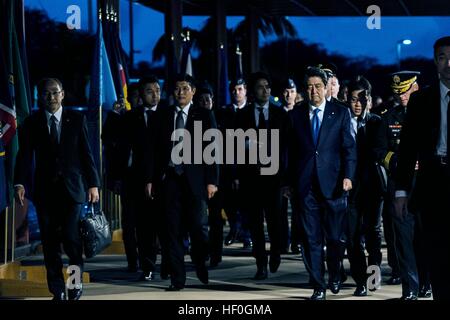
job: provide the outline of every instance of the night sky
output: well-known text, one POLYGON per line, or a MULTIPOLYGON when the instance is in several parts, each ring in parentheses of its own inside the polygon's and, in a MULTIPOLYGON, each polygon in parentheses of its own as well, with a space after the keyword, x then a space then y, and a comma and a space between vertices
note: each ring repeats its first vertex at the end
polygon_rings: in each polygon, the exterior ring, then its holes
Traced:
MULTIPOLYGON (((432 45, 436 39, 450 33, 450 17, 381 17, 381 30, 369 30, 366 26, 367 17, 288 17, 296 28, 300 38, 309 44, 317 43, 330 52, 343 54, 350 57, 365 56, 378 59, 381 64, 396 64, 396 44, 399 39, 412 39, 412 44, 408 46, 402 46, 402 59, 417 56, 432 58, 432 45)), ((151 52, 156 41, 164 33, 164 15, 151 9, 135 3, 134 12, 134 30, 135 49, 142 52, 135 54, 136 62, 142 61, 153 62, 151 52)), ((69 5, 75 4, 79 6, 81 11, 82 30, 88 30, 88 19, 87 0, 25 0, 25 6, 46 11, 50 17, 55 20, 65 22, 69 15, 65 12, 69 5)), ((125 50, 129 52, 129 22, 128 1, 120 0, 122 41, 125 50)), ((183 17, 183 26, 188 26, 195 29, 200 29, 207 17, 183 17)), ((234 27, 243 17, 227 17, 227 27, 234 27)), ((261 45, 274 40, 274 36, 267 39, 261 37, 261 45)), ((94 22, 94 31, 97 26, 94 22)), ((95 6, 97 1, 93 0, 95 6)))

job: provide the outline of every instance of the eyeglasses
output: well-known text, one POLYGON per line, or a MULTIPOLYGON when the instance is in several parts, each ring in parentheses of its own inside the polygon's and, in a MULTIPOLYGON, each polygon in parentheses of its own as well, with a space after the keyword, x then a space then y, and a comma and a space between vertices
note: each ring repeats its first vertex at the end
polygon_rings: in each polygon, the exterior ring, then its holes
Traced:
POLYGON ((52 92, 46 91, 41 94, 44 97, 53 96, 57 96, 63 91, 56 91, 52 92))

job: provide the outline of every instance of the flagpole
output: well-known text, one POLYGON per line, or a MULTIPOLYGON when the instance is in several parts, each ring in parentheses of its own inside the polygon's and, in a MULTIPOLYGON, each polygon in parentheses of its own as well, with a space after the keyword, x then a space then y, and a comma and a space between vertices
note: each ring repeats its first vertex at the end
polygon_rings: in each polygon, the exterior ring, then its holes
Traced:
POLYGON ((7 254, 8 246, 8 241, 7 243, 8 237, 8 207, 6 207, 5 212, 5 231, 4 248, 4 262, 6 265, 8 256, 7 254))
MULTIPOLYGON (((15 217, 16 210, 15 205, 15 200, 13 200, 12 203, 12 219, 11 242, 11 261, 12 263, 15 259, 15 242, 16 238, 15 217)), ((26 199, 23 200, 26 201, 26 199)))
MULTIPOLYGON (((100 181, 103 181, 103 175, 102 156, 102 143, 101 139, 102 129, 102 105, 100 104, 98 112, 99 112, 99 133, 98 137, 99 147, 99 163, 100 181)), ((100 188, 100 199, 103 199, 103 188, 100 188)), ((100 200, 100 210, 103 210, 103 202, 104 201, 100 200)))

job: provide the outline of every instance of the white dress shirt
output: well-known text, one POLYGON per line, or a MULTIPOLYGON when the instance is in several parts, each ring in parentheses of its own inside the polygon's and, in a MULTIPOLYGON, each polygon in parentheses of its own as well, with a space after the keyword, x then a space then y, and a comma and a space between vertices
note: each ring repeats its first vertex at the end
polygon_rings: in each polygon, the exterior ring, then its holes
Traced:
POLYGON ((449 103, 450 97, 449 99, 448 93, 450 89, 448 88, 440 80, 440 109, 441 113, 440 126, 440 134, 437 147, 436 154, 442 156, 446 156, 447 154, 447 111, 449 103))

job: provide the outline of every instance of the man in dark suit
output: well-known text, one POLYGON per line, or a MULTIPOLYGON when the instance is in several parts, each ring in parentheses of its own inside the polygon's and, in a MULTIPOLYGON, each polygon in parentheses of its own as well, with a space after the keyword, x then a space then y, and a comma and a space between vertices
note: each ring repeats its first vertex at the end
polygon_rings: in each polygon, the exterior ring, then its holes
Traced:
POLYGON ((268 263, 272 273, 277 271, 281 261, 281 218, 280 214, 281 206, 281 191, 283 175, 285 173, 284 162, 285 149, 287 136, 288 120, 287 113, 284 109, 274 105, 269 102, 271 91, 271 83, 269 77, 260 71, 251 75, 249 83, 249 89, 254 101, 237 113, 236 128, 244 130, 257 130, 257 141, 249 140, 245 141, 246 152, 251 153, 251 148, 258 148, 259 155, 261 155, 260 148, 264 148, 267 155, 271 157, 271 166, 276 162, 280 165, 276 173, 266 175, 261 172, 264 165, 258 157, 257 164, 249 164, 249 156, 245 165, 237 165, 237 174, 242 195, 245 202, 244 207, 244 214, 248 215, 253 246, 253 254, 256 259, 257 270, 254 279, 259 280, 266 279, 268 275, 267 268, 268 263), (270 261, 268 259, 265 247, 264 216, 266 220, 270 242, 270 261), (277 143, 279 147, 279 154, 271 154, 272 148, 277 143), (278 140, 272 141, 272 130, 279 132, 278 140), (262 140, 261 135, 265 129, 267 134, 267 141, 262 140))
POLYGON ((218 163, 208 164, 201 158, 199 162, 193 159, 197 150, 203 151, 205 147, 201 141, 194 141, 194 126, 202 125, 201 133, 208 129, 216 127, 214 116, 211 111, 193 105, 192 100, 196 90, 194 80, 191 76, 185 74, 176 76, 174 94, 177 104, 164 109, 158 117, 158 123, 153 150, 149 152, 147 174, 148 178, 147 191, 148 196, 162 196, 165 218, 164 224, 168 235, 168 256, 170 264, 170 272, 171 284, 168 291, 177 291, 185 288, 186 274, 184 263, 184 255, 183 236, 187 230, 192 244, 191 255, 192 261, 195 265, 198 278, 204 284, 208 284, 208 273, 205 264, 208 253, 208 231, 207 200, 211 198, 217 190, 218 180, 218 163), (160 185, 154 185, 154 181, 161 181, 160 185), (187 134, 190 138, 191 145, 183 141, 189 141, 187 134), (177 156, 181 157, 183 161, 178 161, 177 156))
MULTIPOLYGON (((106 183, 106 188, 117 194, 120 194, 121 206, 122 211, 121 214, 122 236, 127 260, 127 272, 137 272, 138 268, 138 257, 136 231, 136 226, 135 207, 132 190, 121 187, 127 185, 130 178, 129 174, 124 174, 126 170, 122 164, 129 159, 123 160, 124 153, 121 149, 122 141, 125 135, 124 120, 124 116, 127 111, 123 98, 115 102, 112 110, 108 112, 105 121, 103 125, 101 138, 103 145, 103 151, 105 167, 106 183)), ((130 104, 132 109, 136 108, 140 102, 138 83, 131 83, 128 87, 128 94, 127 99, 130 104)))
POLYGON ((450 35, 437 40, 434 45, 434 59, 439 77, 439 82, 412 95, 409 102, 405 120, 402 128, 396 178, 395 208, 398 219, 406 219, 408 198, 411 193, 417 160, 418 164, 414 195, 421 217, 431 269, 431 282, 434 300, 450 300, 450 278, 448 274, 450 267, 450 239, 448 229, 450 222, 450 165, 448 155, 448 147, 449 135, 448 124, 450 114, 448 110, 450 102, 450 35))
MULTIPOLYGON (((160 108, 160 87, 158 78, 154 76, 148 76, 139 80, 139 93, 142 104, 124 114, 122 132, 123 138, 121 149, 118 157, 122 158, 120 168, 122 184, 122 193, 130 195, 130 202, 128 203, 127 222, 135 221, 139 262, 142 272, 140 280, 150 280, 154 279, 158 249, 158 233, 163 240, 164 236, 160 231, 162 216, 160 199, 156 198, 152 199, 148 198, 145 193, 146 179, 144 172, 146 171, 145 154, 149 148, 154 135, 154 129, 157 122, 156 118, 160 108)), ((161 241, 163 257, 165 254, 165 241, 161 241)), ((130 238, 132 234, 124 234, 124 238, 130 238)), ((127 231, 134 232, 126 225, 127 231)))
MULTIPOLYGON (((82 205, 87 200, 91 202, 97 202, 99 198, 98 188, 101 184, 89 145, 86 120, 83 115, 73 111, 65 110, 62 106, 64 92, 61 82, 55 78, 47 78, 40 81, 38 88, 40 110, 26 118, 20 133, 21 140, 16 162, 15 175, 15 197, 22 206, 26 192, 24 185, 26 180, 31 174, 33 155, 35 160, 34 189, 30 192, 37 211, 46 268, 49 291, 53 294, 55 300, 66 300, 65 285, 62 270, 63 265, 60 254, 60 244, 63 243, 65 253, 68 255, 70 265, 76 265, 83 271, 82 244, 79 229, 79 218, 82 205)), ((82 288, 81 283, 68 290, 68 300, 77 300, 81 297, 82 288)))
POLYGON ((299 203, 302 245, 304 261, 314 288, 312 300, 324 300, 326 296, 326 284, 324 278, 324 245, 326 240, 327 254, 327 261, 330 288, 333 293, 338 293, 340 289, 340 264, 342 260, 345 248, 345 226, 347 222, 347 194, 351 188, 355 173, 356 161, 356 144, 351 132, 350 112, 348 108, 326 101, 325 97, 327 81, 327 77, 324 71, 315 67, 309 67, 306 73, 305 84, 307 91, 308 101, 298 104, 289 114, 292 128, 289 134, 288 163, 288 175, 292 189, 292 196, 297 198, 299 203))
POLYGON ((349 208, 347 253, 350 262, 351 272, 357 286, 354 296, 367 296, 367 265, 373 265, 381 266, 382 257, 381 250, 382 237, 381 226, 381 216, 383 191, 380 184, 376 159, 374 150, 374 143, 381 121, 379 116, 369 113, 367 108, 370 97, 370 92, 367 85, 368 81, 363 76, 359 76, 348 84, 348 103, 351 109, 352 134, 356 137, 357 151, 357 161, 355 179, 349 195, 349 208), (365 248, 370 256, 366 262, 365 248))

